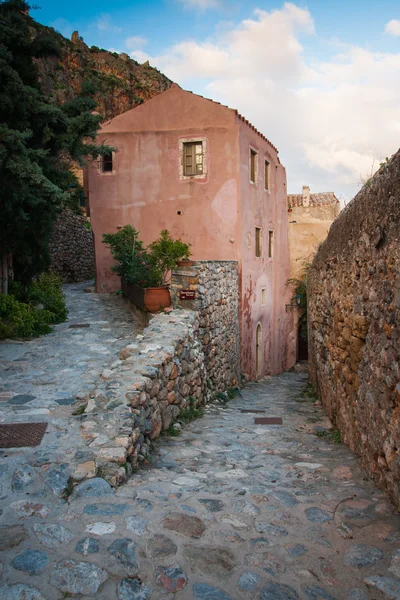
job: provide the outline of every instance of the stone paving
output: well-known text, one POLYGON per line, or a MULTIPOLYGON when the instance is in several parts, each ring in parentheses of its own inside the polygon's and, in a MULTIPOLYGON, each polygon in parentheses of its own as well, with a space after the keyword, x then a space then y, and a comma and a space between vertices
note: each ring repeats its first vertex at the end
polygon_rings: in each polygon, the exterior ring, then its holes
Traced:
POLYGON ((9 463, 1 467, 2 501, 0 548, 2 575, 1 600, 49 600, 67 598, 110 600, 170 600, 175 599, 220 600, 253 599, 264 600, 331 600, 400 599, 400 519, 382 493, 366 480, 357 460, 346 447, 315 435, 327 425, 322 409, 306 397, 298 397, 305 384, 305 374, 289 373, 248 387, 231 403, 207 407, 205 416, 185 427, 180 438, 162 438, 156 442, 150 464, 115 491, 99 476, 78 484, 66 501, 57 497, 57 486, 49 487, 46 466, 38 460, 17 466, 9 463), (274 426, 254 425, 255 414, 241 412, 241 408, 266 410, 265 416, 281 416, 284 424, 274 426))
POLYGON ((49 429, 39 447, 0 451, 0 600, 61 600, 67 598, 110 600, 253 600, 400 600, 400 518, 382 493, 367 480, 357 460, 345 446, 320 436, 329 424, 320 406, 303 393, 307 375, 293 372, 245 388, 230 403, 210 405, 202 418, 185 427, 180 437, 157 439, 148 465, 115 491, 99 474, 65 491, 71 463, 88 457, 79 433, 80 418, 71 416, 75 396, 85 396, 107 366, 140 330, 120 298, 83 294, 83 285, 67 287, 71 318, 48 336, 21 344, 1 344, 1 422, 49 420, 49 429), (283 425, 254 425, 255 416, 282 416, 283 425), (88 328, 70 329, 68 325, 90 323, 88 328), (240 410, 266 410, 262 413, 244 413, 240 410))

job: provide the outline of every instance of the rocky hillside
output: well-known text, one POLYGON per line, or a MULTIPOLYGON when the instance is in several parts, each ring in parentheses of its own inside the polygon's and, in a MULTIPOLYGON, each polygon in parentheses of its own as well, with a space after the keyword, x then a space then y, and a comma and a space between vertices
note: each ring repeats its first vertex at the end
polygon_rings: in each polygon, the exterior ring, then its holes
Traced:
POLYGON ((122 113, 147 100, 169 88, 172 83, 167 77, 147 63, 141 65, 126 54, 113 53, 94 46, 88 47, 76 31, 70 41, 53 29, 33 22, 35 28, 39 34, 45 33, 56 41, 60 49, 60 57, 48 57, 40 59, 38 64, 42 88, 47 95, 61 103, 70 100, 80 91, 83 81, 90 79, 94 81, 98 89, 97 96, 97 110, 105 120, 122 113))

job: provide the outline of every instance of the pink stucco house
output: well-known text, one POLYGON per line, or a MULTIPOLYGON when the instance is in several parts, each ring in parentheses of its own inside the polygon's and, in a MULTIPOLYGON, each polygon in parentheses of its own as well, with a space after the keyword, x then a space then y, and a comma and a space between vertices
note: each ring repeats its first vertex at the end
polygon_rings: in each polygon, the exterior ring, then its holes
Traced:
POLYGON ((290 274, 286 195, 286 174, 274 145, 236 111, 174 86, 141 105, 103 124, 98 139, 116 148, 116 152, 90 165, 88 171, 88 189, 91 221, 95 239, 97 292, 112 292, 121 285, 111 270, 112 260, 108 249, 102 242, 102 233, 116 231, 117 226, 129 223, 138 229, 144 242, 151 243, 165 227, 173 235, 191 243, 192 259, 197 260, 237 260, 239 264, 240 284, 241 370, 252 379, 281 372, 294 364, 295 352, 291 315, 285 312, 288 293, 285 284, 290 274))

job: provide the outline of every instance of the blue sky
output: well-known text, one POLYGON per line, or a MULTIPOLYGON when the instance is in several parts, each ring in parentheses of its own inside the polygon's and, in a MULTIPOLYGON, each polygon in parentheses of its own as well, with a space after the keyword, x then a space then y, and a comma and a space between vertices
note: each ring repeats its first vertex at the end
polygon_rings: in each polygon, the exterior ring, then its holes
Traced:
POLYGON ((309 184, 312 191, 334 191, 347 201, 383 159, 397 150, 400 144, 400 2, 392 0, 312 0, 306 3, 298 2, 219 0, 96 0, 61 2, 39 0, 40 10, 32 11, 32 16, 42 23, 53 26, 67 37, 77 29, 87 44, 128 53, 140 62, 147 60, 183 87, 237 108, 259 128, 279 149, 282 162, 286 166, 289 192, 301 191, 301 184, 309 184))

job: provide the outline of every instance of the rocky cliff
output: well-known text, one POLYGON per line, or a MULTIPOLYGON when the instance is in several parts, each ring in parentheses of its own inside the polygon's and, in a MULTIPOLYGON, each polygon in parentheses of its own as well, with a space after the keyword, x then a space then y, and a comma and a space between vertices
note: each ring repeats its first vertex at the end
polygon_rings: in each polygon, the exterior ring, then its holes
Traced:
POLYGON ((109 119, 128 110, 160 93, 169 88, 172 83, 167 77, 147 63, 141 65, 126 54, 113 53, 95 46, 88 47, 76 31, 70 41, 53 29, 33 22, 35 30, 39 33, 45 33, 54 40, 60 49, 60 57, 53 56, 42 58, 38 61, 38 65, 42 89, 47 96, 61 103, 72 99, 81 89, 83 81, 91 80, 96 84, 97 90, 96 98, 98 111, 105 120, 109 119))

